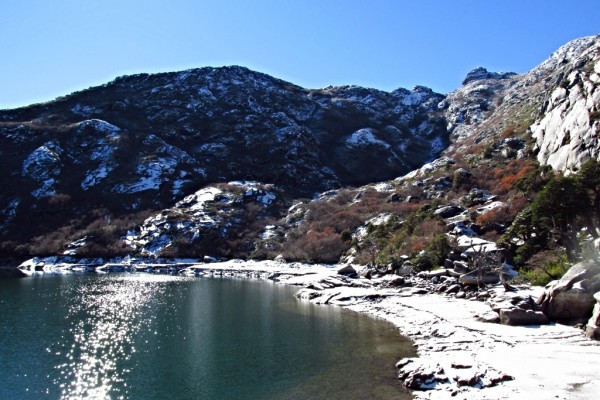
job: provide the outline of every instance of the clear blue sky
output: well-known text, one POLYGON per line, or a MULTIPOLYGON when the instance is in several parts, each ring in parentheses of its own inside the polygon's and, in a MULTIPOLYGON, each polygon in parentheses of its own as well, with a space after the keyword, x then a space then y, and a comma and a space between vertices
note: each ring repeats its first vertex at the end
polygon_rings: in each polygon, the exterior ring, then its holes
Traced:
POLYGON ((409 0, 188 0, 0 0, 0 108, 10 108, 48 100, 71 92, 107 82, 120 75, 143 72, 164 72, 205 66, 242 65, 309 88, 317 88, 331 85, 354 84, 387 90, 424 84, 443 94, 458 88, 466 73, 476 66, 483 66, 493 71, 526 72, 544 60, 561 45, 575 38, 600 33, 599 2, 595 0, 409 0))

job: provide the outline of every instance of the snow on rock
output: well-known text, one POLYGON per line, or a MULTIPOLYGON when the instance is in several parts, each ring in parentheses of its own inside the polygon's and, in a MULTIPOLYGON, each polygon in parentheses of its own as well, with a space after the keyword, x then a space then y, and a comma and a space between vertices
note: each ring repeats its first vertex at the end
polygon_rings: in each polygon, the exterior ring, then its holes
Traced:
MULTIPOLYGON (((564 76, 559 86, 555 88, 546 104, 543 117, 535 122, 531 128, 532 134, 536 141, 537 158, 540 163, 551 165, 553 169, 568 173, 576 170, 589 158, 600 158, 600 140, 598 136, 600 129, 600 119, 597 115, 600 104, 600 82, 594 78, 596 73, 592 68, 584 66, 592 66, 600 64, 600 36, 580 40, 563 47, 556 52, 547 63, 551 64, 560 62, 570 68, 564 71, 564 76)), ((538 69, 546 68, 543 63, 538 69)))
POLYGON ((244 197, 248 198, 252 198, 259 203, 260 203, 265 207, 269 206, 278 198, 274 193, 269 191, 269 190, 273 189, 272 185, 265 185, 258 182, 252 181, 233 181, 228 184, 234 186, 236 186, 245 189, 244 197))
POLYGON ((199 190, 192 194, 187 196, 182 200, 176 203, 175 207, 180 208, 186 208, 192 211, 201 211, 204 207, 205 203, 210 202, 214 202, 217 195, 223 192, 215 187, 208 187, 199 190))
POLYGON ((38 198, 50 196, 56 193, 55 186, 57 178, 60 174, 62 166, 61 155, 63 154, 63 150, 57 141, 50 141, 34 150, 23 162, 22 167, 22 176, 31 178, 41 184, 37 189, 31 192, 34 197, 38 198))
POLYGON ((107 177, 112 168, 108 163, 101 163, 95 170, 91 170, 86 173, 86 177, 83 180, 80 185, 83 190, 87 190, 96 185, 105 178, 107 177))
POLYGON ((70 109, 72 113, 87 117, 88 117, 93 114, 99 113, 102 111, 101 110, 95 107, 90 106, 86 105, 82 105, 78 103, 70 109))
MULTIPOLYGON (((497 80, 501 79, 505 79, 516 75, 516 73, 510 72, 489 72, 486 68, 480 67, 476 67, 468 73, 462 84, 465 85, 471 82, 492 79, 497 80)), ((484 85, 480 84, 474 88, 478 88, 482 86, 488 87, 484 85)))
POLYGON ((114 163, 111 158, 115 151, 117 143, 120 138, 121 129, 120 128, 105 121, 96 119, 79 122, 77 131, 80 135, 93 129, 94 135, 88 135, 80 145, 80 147, 86 150, 90 161, 100 162, 95 169, 88 170, 85 177, 80 184, 83 190, 88 190, 105 179, 114 168, 114 163))
POLYGON ((509 206, 505 203, 500 201, 494 201, 477 208, 476 211, 479 214, 485 214, 493 210, 506 208, 509 206))
POLYGON ((176 164, 173 160, 164 158, 160 158, 152 160, 148 160, 139 164, 136 168, 136 172, 139 178, 136 182, 118 184, 114 187, 114 191, 118 193, 136 193, 148 190, 158 190, 160 186, 168 177, 164 176, 168 173, 172 173, 176 164))
POLYGON ((373 188, 378 192, 390 192, 394 191, 394 187, 390 184, 386 182, 381 182, 383 183, 380 183, 373 185, 373 188))
POLYGON ((78 123, 78 133, 86 132, 86 129, 93 129, 98 132, 102 133, 113 139, 117 138, 117 137, 121 130, 120 128, 103 120, 99 119, 90 119, 78 123))
POLYGON ((429 175, 435 171, 441 169, 445 168, 456 163, 452 158, 448 157, 442 157, 435 160, 425 164, 421 167, 412 171, 405 175, 396 179, 397 183, 416 178, 429 175))
POLYGON ((274 225, 268 225, 264 228, 266 229, 261 233, 260 238, 263 240, 269 240, 274 238, 277 236, 276 229, 277 227, 274 225))
POLYGON ((355 132, 349 136, 346 140, 346 144, 351 147, 363 147, 373 145, 381 146, 387 149, 391 148, 390 144, 382 140, 377 138, 373 129, 369 128, 364 128, 355 132))
POLYGON ((354 231, 352 237, 358 240, 361 240, 366 237, 368 232, 369 226, 376 226, 383 225, 389 222, 393 216, 392 214, 388 213, 382 213, 366 221, 363 225, 359 227, 354 231))
POLYGON ((7 207, 0 211, 0 216, 4 220, 0 219, 0 228, 2 228, 12 221, 16 217, 18 208, 21 203, 21 199, 17 198, 10 201, 7 207))
POLYGON ((497 250, 496 243, 488 241, 484 239, 479 238, 466 235, 462 235, 457 238, 457 247, 467 254, 471 253, 486 252, 491 252, 497 250))
MULTIPOLYGON (((172 246, 175 240, 191 243, 196 240, 203 237, 208 231, 216 232, 219 236, 226 236, 228 229, 239 222, 239 211, 245 201, 253 201, 265 207, 271 206, 276 199, 275 194, 271 192, 272 186, 253 182, 234 181, 222 187, 209 186, 201 189, 177 202, 173 207, 164 210, 146 219, 138 229, 128 232, 121 240, 141 255, 156 257, 160 255, 162 251, 172 246)), ((265 231, 268 236, 270 231, 276 229, 274 227, 265 231)))
MULTIPOLYGON (((183 184, 190 181, 189 173, 184 171, 178 171, 181 165, 189 164, 193 164, 197 161, 183 150, 166 142, 162 139, 153 134, 149 134, 144 140, 143 144, 149 148, 152 152, 140 158, 136 167, 135 174, 136 179, 115 185, 113 191, 117 193, 137 193, 149 190, 158 190, 164 182, 173 182, 173 186, 172 191, 174 195, 178 195, 183 184)), ((202 176, 206 174, 203 169, 198 168, 193 171, 202 176)))
POLYGON ((419 105, 423 103, 432 97, 433 93, 431 89, 421 86, 416 86, 413 90, 402 99, 402 104, 406 106, 412 106, 419 105))

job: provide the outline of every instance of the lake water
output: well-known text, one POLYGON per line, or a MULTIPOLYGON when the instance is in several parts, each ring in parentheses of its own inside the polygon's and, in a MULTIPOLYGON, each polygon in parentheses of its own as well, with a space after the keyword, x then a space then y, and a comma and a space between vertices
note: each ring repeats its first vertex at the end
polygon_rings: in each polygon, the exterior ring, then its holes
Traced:
POLYGON ((407 399, 411 397, 396 378, 394 364, 399 358, 415 355, 410 342, 399 336, 396 329, 389 324, 335 307, 317 306, 296 300, 293 295, 297 288, 257 280, 191 278, 165 275, 120 273, 104 275, 88 274, 71 274, 0 280, 0 399, 266 399, 407 399))

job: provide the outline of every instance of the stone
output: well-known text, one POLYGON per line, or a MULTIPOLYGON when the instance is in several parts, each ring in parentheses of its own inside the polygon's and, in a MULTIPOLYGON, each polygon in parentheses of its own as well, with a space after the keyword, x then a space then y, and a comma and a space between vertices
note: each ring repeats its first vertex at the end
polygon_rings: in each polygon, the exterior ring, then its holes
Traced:
POLYGON ((418 273, 417 276, 421 278, 427 279, 431 279, 435 277, 450 276, 456 276, 460 274, 456 274, 453 270, 441 268, 436 270, 428 271, 423 271, 418 273))
POLYGON ((481 314, 479 314, 475 316, 475 320, 480 322, 489 323, 499 323, 500 321, 500 317, 498 313, 491 310, 481 314))
POLYGON ((461 274, 466 273, 469 271, 469 268, 467 263, 463 261, 454 261, 453 266, 453 270, 456 272, 461 274))
POLYGON ((405 284, 406 282, 404 278, 399 276, 389 281, 390 286, 401 286, 405 284))
POLYGON ((357 272, 355 268, 351 265, 347 265, 341 268, 336 272, 340 275, 352 275, 357 274, 357 272))
POLYGON ((468 370, 464 370, 458 372, 453 378, 459 387, 462 386, 470 386, 472 387, 479 383, 483 374, 478 371, 468 370))
POLYGON ((507 309, 500 309, 499 315, 500 317, 500 323, 504 325, 520 326, 529 325, 541 325, 546 324, 550 322, 547 316, 543 313, 539 311, 525 310, 518 308, 511 308, 507 309))
POLYGON ((442 276, 438 278, 441 283, 447 283, 451 284, 458 283, 458 281, 456 277, 450 276, 442 276))
POLYGON ((413 263, 409 261, 405 261, 402 265, 401 267, 396 270, 395 269, 395 274, 401 276, 406 276, 411 274, 413 270, 414 266, 414 264, 413 263))
POLYGON ((398 193, 392 193, 386 200, 386 202, 389 203, 400 202, 404 200, 398 193))
POLYGON ((448 379, 445 374, 444 369, 438 364, 429 363, 417 359, 412 358, 399 361, 396 365, 398 369, 398 378, 403 381, 405 386, 411 389, 427 390, 435 388, 436 385, 440 383, 446 383, 448 379))
POLYGON ((594 340, 600 340, 600 292, 594 293, 594 298, 596 301, 593 311, 592 315, 588 321, 586 327, 585 332, 587 337, 594 340))
POLYGON ((449 294, 452 293, 458 293, 462 288, 460 284, 453 284, 447 288, 445 292, 449 294))
POLYGON ((551 283, 537 301, 545 315, 552 321, 574 323, 587 321, 590 317, 597 301, 594 297, 595 293, 600 292, 600 262, 595 260, 586 260, 571 267, 560 280, 551 283))
POLYGON ((486 68, 482 67, 476 67, 468 73, 464 80, 463 79, 462 85, 465 85, 471 82, 490 79, 497 80, 506 79, 512 77, 516 75, 516 73, 510 72, 489 72, 486 68))
POLYGON ((370 279, 372 278, 373 270, 370 268, 364 268, 359 272, 359 276, 360 276, 366 279, 370 279))
MULTIPOLYGON (((459 277, 459 283, 466 285, 478 285, 478 276, 477 271, 471 271, 471 272, 464 274, 459 277)), ((484 272, 481 279, 481 283, 486 284, 495 284, 500 281, 499 274, 494 272, 484 272)))
POLYGON ((439 208, 434 211, 434 214, 442 218, 450 218, 460 214, 465 210, 461 207, 453 205, 448 205, 450 206, 444 206, 439 208))

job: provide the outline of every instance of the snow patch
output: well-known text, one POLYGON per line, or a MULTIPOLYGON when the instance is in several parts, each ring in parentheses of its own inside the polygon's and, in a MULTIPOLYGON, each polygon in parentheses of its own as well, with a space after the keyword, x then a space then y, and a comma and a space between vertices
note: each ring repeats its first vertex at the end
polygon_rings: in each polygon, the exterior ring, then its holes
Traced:
POLYGON ((346 139, 346 144, 351 147, 362 147, 370 145, 376 145, 381 146, 387 149, 391 148, 390 144, 376 137, 373 129, 369 128, 364 128, 355 132, 346 139))
POLYGON ((60 175, 62 163, 60 157, 63 151, 57 141, 51 141, 35 149, 24 161, 22 165, 22 176, 31 178, 41 184, 39 188, 31 192, 34 197, 38 198, 50 196, 56 193, 54 186, 56 182, 56 178, 60 175))
POLYGON ((78 132, 83 132, 83 130, 90 127, 97 131, 105 134, 111 138, 116 139, 121 130, 120 128, 103 120, 99 119, 90 119, 78 123, 78 132))

